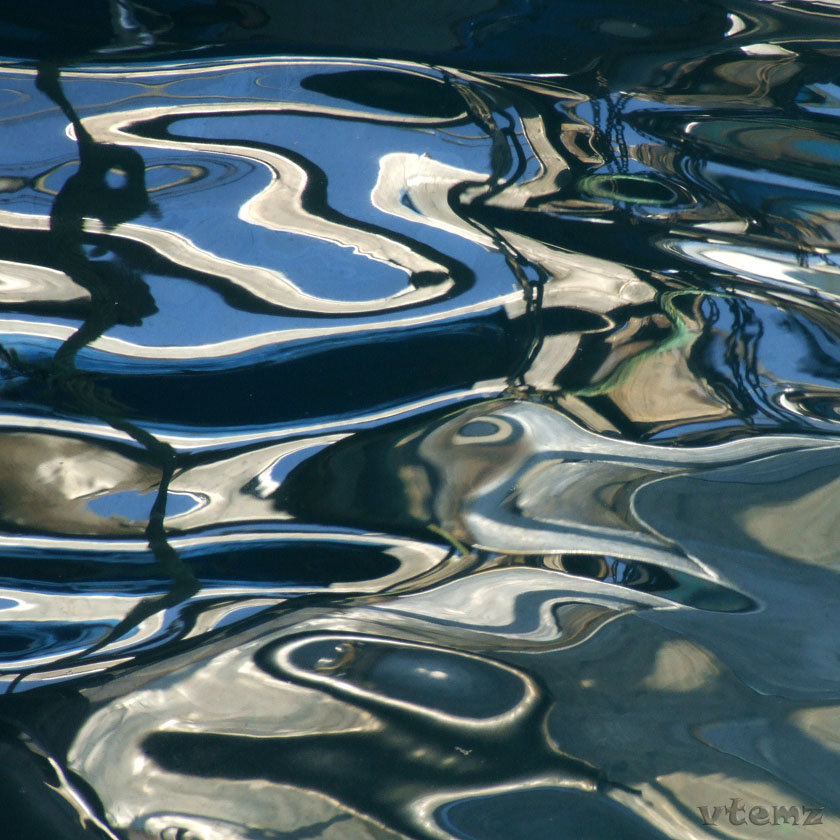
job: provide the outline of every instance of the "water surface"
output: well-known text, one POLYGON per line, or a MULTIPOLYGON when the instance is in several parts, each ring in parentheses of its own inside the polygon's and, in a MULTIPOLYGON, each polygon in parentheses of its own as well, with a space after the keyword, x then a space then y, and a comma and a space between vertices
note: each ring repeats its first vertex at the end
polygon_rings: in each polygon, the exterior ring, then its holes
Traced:
POLYGON ((457 12, 367 10, 348 9, 286 13, 276 3, 135 3, 94 4, 85 28, 60 4, 44 19, 36 1, 7 14, 0 79, 0 665, 0 796, 17 837, 225 840, 229 838, 458 838, 663 838, 840 837, 840 689, 837 491, 840 486, 840 73, 840 8, 833 2, 651 3, 467 3, 457 12))

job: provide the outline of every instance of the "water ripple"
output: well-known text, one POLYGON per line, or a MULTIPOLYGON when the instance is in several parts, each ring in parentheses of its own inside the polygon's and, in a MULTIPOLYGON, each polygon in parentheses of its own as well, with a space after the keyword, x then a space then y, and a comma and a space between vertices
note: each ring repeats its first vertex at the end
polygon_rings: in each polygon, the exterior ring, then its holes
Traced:
POLYGON ((838 837, 839 666, 836 651, 840 375, 837 18, 833 2, 627 3, 468 3, 460 10, 394 8, 349 29, 347 11, 315 5, 303 13, 262 2, 140 4, 117 0, 83 32, 58 6, 37 26, 21 6, 0 29, 0 121, 6 151, 0 173, 0 684, 0 797, 16 801, 9 819, 25 838, 441 838, 739 838, 814 811, 813 838, 838 837))

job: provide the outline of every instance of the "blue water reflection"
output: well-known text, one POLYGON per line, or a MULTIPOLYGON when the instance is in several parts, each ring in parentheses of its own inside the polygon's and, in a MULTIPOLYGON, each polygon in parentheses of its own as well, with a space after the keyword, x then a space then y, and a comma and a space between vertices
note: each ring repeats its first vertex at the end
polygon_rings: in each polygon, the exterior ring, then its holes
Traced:
POLYGON ((0 125, 5 139, 0 171, 0 794, 18 836, 163 840, 297 837, 491 840, 498 837, 751 838, 790 807, 815 838, 839 837, 840 680, 836 649, 840 388, 840 252, 836 54, 840 23, 831 3, 790 0, 634 4, 620 0, 441 4, 288 8, 270 0, 99 0, 83 27, 67 1, 0 12, 0 125))

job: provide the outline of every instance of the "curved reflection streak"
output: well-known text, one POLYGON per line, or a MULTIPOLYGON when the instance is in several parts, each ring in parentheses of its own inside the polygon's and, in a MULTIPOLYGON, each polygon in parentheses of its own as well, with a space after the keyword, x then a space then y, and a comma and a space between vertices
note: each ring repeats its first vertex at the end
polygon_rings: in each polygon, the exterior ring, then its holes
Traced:
POLYGON ((784 410, 800 416, 835 423, 840 421, 840 395, 833 389, 811 386, 806 390, 794 389, 790 388, 785 392, 778 395, 778 403, 784 410))
MULTIPOLYGON (((70 594, 42 583, 43 571, 26 575, 22 561, 7 569, 0 592, 0 622, 5 640, 0 663, 0 673, 25 679, 16 685, 17 691, 34 687, 46 680, 82 674, 94 662, 105 670, 153 648, 209 634, 218 628, 246 621, 262 611, 270 615, 288 598, 328 599, 347 594, 358 597, 408 586, 422 587, 424 580, 454 573, 458 565, 443 568, 448 554, 438 546, 345 534, 271 533, 250 535, 250 539, 219 537, 172 539, 171 544, 195 574, 200 584, 195 594, 181 604, 143 619, 129 632, 105 644, 99 644, 147 598, 166 591, 166 583, 150 558, 148 547, 139 542, 110 544, 53 541, 42 546, 51 554, 40 558, 41 565, 60 570, 70 594), (227 554, 237 557, 241 566, 237 570, 225 568, 227 554), (273 571, 259 570, 272 557, 273 571), (115 551, 123 556, 122 564, 113 561, 115 551), (125 562, 133 551, 137 561, 125 562)), ((25 546, 17 542, 13 549, 19 553, 25 546)))
MULTIPOLYGON (((509 569, 510 574, 494 574, 493 588, 482 592, 471 588, 466 577, 463 593, 474 600, 462 605, 447 603, 440 615, 431 609, 427 595, 437 591, 446 596, 451 584, 447 582, 426 592, 407 593, 395 604, 360 606, 348 611, 346 618, 360 628, 400 627, 403 635, 420 637, 435 644, 445 645, 456 632, 462 647, 476 653, 499 654, 553 654, 587 644, 606 626, 637 610, 663 608, 663 602, 652 599, 647 603, 622 598, 621 592, 609 593, 595 587, 576 589, 575 582, 553 580, 550 584, 542 580, 534 591, 515 589, 505 592, 500 588, 509 584, 513 587, 532 582, 527 575, 515 575, 515 570, 509 569), (511 605, 512 620, 506 624, 499 612, 511 605)), ((484 572, 477 576, 481 578, 491 573, 484 572)))
POLYGON ((258 660, 274 677, 289 679, 296 683, 321 690, 339 699, 347 700, 364 708, 432 717, 436 725, 445 725, 461 730, 482 729, 503 730, 534 711, 540 694, 536 684, 523 673, 498 663, 490 663, 481 657, 428 645, 421 645, 372 636, 318 634, 283 643, 268 651, 262 651, 258 660), (388 691, 376 686, 376 671, 370 672, 364 663, 368 658, 374 662, 390 655, 399 657, 394 665, 400 672, 391 674, 386 663, 382 676, 390 686, 388 691), (507 684, 516 681, 519 695, 511 709, 489 711, 501 697, 514 690, 507 684), (451 676, 448 671, 456 662, 462 671, 462 680, 477 681, 479 685, 448 685, 451 676), (470 701, 488 709, 469 715, 470 701), (494 676, 471 674, 471 670, 489 669, 495 672, 494 676), (409 698, 417 695, 426 696, 427 706, 409 698), (406 685, 406 679, 427 683, 425 687, 406 685), (314 654, 306 649, 316 647, 314 654))
POLYGON ((277 492, 279 506, 300 517, 322 521, 369 522, 389 530, 417 528, 431 522, 455 540, 487 550, 510 553, 581 551, 645 557, 668 568, 709 577, 709 567, 687 556, 672 543, 639 524, 632 501, 642 487, 702 468, 721 468, 789 451, 794 464, 796 453, 815 448, 833 454, 837 447, 817 438, 768 437, 690 449, 626 442, 588 432, 556 410, 531 403, 510 401, 483 404, 458 413, 440 423, 390 435, 357 435, 333 446, 296 468, 277 492), (361 458, 380 472, 387 497, 366 487, 364 496, 347 483, 354 480, 346 465, 361 458), (324 476, 332 482, 324 488, 324 476))
POLYGON ((712 585, 702 577, 693 577, 694 592, 700 596, 692 603, 690 583, 682 583, 684 590, 646 590, 618 582, 607 582, 546 569, 542 570, 512 567, 482 571, 444 581, 430 590, 405 593, 398 602, 360 608, 359 618, 374 621, 381 615, 394 617, 394 622, 415 620, 418 631, 433 628, 442 640, 452 633, 481 647, 488 646, 497 650, 559 650, 583 643, 605 623, 634 610, 676 610, 691 608, 707 612, 743 613, 755 608, 757 604, 731 586, 718 583, 712 585))
MULTIPOLYGON (((182 452, 232 448, 239 445, 266 443, 301 436, 324 434, 340 434, 350 429, 371 427, 384 420, 396 420, 431 411, 498 395, 505 387, 505 382, 479 383, 473 389, 440 395, 429 399, 416 401, 381 411, 371 412, 362 416, 282 428, 269 428, 253 432, 231 432, 222 428, 214 435, 173 433, 165 425, 155 433, 158 439, 182 452)), ((38 417, 22 414, 0 414, 0 429, 30 429, 88 435, 98 439, 130 443, 131 437, 120 431, 96 423, 38 417)))
POLYGON ((371 203, 383 212, 412 222, 431 226, 464 237, 487 248, 494 249, 495 245, 493 238, 483 233, 449 205, 449 196, 454 187, 471 184, 481 188, 489 179, 488 175, 439 162, 424 155, 391 151, 379 158, 379 171, 376 183, 371 193, 371 203))
MULTIPOLYGON (((468 116, 465 108, 449 115, 425 115, 412 110, 396 111, 373 102, 365 110, 356 101, 351 108, 341 91, 322 92, 317 103, 306 101, 313 94, 301 84, 314 75, 311 70, 365 72, 382 75, 393 72, 406 80, 406 91, 410 91, 412 80, 439 88, 440 94, 446 94, 442 71, 417 62, 395 60, 379 61, 351 58, 285 56, 281 58, 194 59, 179 62, 149 63, 142 66, 122 65, 116 70, 101 66, 71 67, 61 73, 70 84, 108 80, 121 82, 131 86, 142 95, 160 95, 180 105, 193 103, 198 95, 191 86, 194 78, 230 81, 232 87, 240 76, 249 86, 249 100, 260 110, 322 115, 383 124, 406 124, 434 127, 462 122, 468 116), (275 71, 280 77, 275 88, 269 75, 258 76, 250 87, 256 71, 275 71), (274 90, 273 95, 257 95, 256 90, 274 90), (329 98, 342 104, 330 104, 329 98), (179 84, 186 90, 179 91, 179 84)), ((36 71, 18 65, 11 68, 0 68, 0 76, 35 77, 36 71)), ((243 110, 245 103, 231 100, 230 95, 218 94, 215 101, 222 109, 243 110)), ((121 104, 123 98, 109 104, 121 104)))
MULTIPOLYGON (((109 229, 96 219, 85 219, 86 232, 120 237, 147 245, 175 264, 213 277, 243 290, 262 301, 286 309, 325 315, 360 315, 407 306, 438 299, 441 291, 432 287, 407 293, 406 299, 356 302, 343 300, 329 300, 308 295, 279 271, 223 258, 198 247, 186 235, 134 223, 124 223, 109 229)), ((0 210, 0 226, 26 230, 49 230, 49 217, 0 210)), ((440 266, 435 266, 433 273, 440 273, 440 266)))
MULTIPOLYGON (((4 627, 5 645, 0 662, 0 675, 14 675, 33 669, 43 672, 42 676, 53 670, 53 664, 77 657, 105 638, 112 629, 141 602, 142 598, 119 595, 110 596, 85 593, 81 595, 59 595, 0 588, 0 597, 16 601, 17 608, 0 610, 0 626, 4 627)), ((166 637, 172 637, 172 615, 158 613, 140 622, 131 632, 99 649, 99 657, 111 662, 115 654, 131 653, 153 640, 158 644, 166 637)))
MULTIPOLYGON (((511 783, 427 795, 411 804, 414 818, 428 836, 442 840, 473 840, 477 835, 495 839, 510 836, 509 831, 517 832, 512 836, 520 837, 518 820, 511 815, 528 811, 531 831, 538 832, 552 829, 558 813, 562 813, 565 820, 576 825, 577 837, 593 839, 619 835, 623 840, 663 840, 678 827, 694 828, 677 820, 664 821, 651 807, 631 795, 622 797, 599 793, 592 783, 557 774, 517 780, 511 783), (458 811, 462 812, 460 822, 456 815, 458 811), (664 829, 668 834, 660 833, 656 828, 664 829)), ((694 840, 702 836, 692 832, 686 835, 694 840)))
POLYGON ((506 788, 505 777, 527 787, 544 783, 594 794, 610 787, 591 766, 569 757, 550 741, 544 722, 550 702, 541 688, 517 667, 447 648, 343 631, 323 632, 314 628, 308 633, 254 639, 202 659, 202 667, 155 679, 99 708, 85 723, 69 752, 69 766, 99 792, 111 826, 151 831, 160 838, 188 823, 205 826, 219 819, 241 821, 246 808, 250 816, 246 823, 258 831, 277 826, 276 802, 297 803, 282 821, 288 829, 306 818, 315 823, 345 813, 411 836, 428 836, 423 804, 428 801, 428 779, 454 794, 506 788), (521 747, 506 767, 489 760, 514 741, 521 747), (390 773, 375 786, 369 785, 370 773, 386 761, 390 773), (212 685, 237 684, 236 696, 212 690, 212 685), (265 811, 266 796, 272 797, 276 807, 265 811), (148 792, 158 791, 151 810, 148 792), (366 758, 360 759, 358 750, 366 746, 366 758), (174 744, 181 759, 172 761, 174 744), (134 782, 143 777, 142 794, 134 782), (215 768, 209 777, 207 761, 215 768))
POLYGON ((632 610, 672 608, 670 604, 653 594, 629 591, 624 588, 579 579, 552 571, 515 568, 483 571, 445 581, 427 591, 407 592, 398 601, 372 606, 360 607, 350 615, 361 622, 404 624, 418 632, 432 633, 442 642, 454 633, 473 649, 529 651, 560 650, 583 643, 606 623, 632 610))
POLYGON ((373 234, 347 224, 339 224, 305 210, 302 197, 309 181, 306 171, 287 157, 258 147, 171 138, 159 140, 136 131, 137 126, 168 118, 182 119, 194 115, 205 117, 217 113, 254 112, 252 103, 229 104, 208 111, 207 106, 152 107, 121 114, 106 114, 83 118, 83 123, 88 131, 101 142, 144 147, 170 149, 180 147, 196 152, 237 156, 263 164, 271 174, 271 184, 240 207, 239 217, 249 223, 317 238, 350 248, 357 253, 399 268, 409 275, 416 287, 389 298, 367 301, 329 300, 307 295, 292 281, 277 271, 246 266, 210 255, 179 234, 135 225, 124 231, 121 225, 117 231, 152 245, 174 261, 198 270, 213 273, 276 305, 304 311, 348 315, 413 305, 445 296, 454 286, 448 267, 425 257, 387 235, 373 234))
POLYGON ((0 305, 46 301, 60 303, 88 302, 90 298, 89 292, 73 282, 71 278, 63 272, 40 265, 35 265, 7 260, 0 260, 0 305))
MULTIPOLYGON (((311 545, 322 546, 332 543, 349 548, 367 548, 384 554, 393 559, 394 571, 384 573, 369 583, 370 591, 390 589, 404 580, 418 578, 444 564, 449 553, 439 545, 384 535, 371 535, 340 531, 297 531, 291 530, 254 531, 232 534, 205 534, 186 536, 173 535, 171 541, 176 550, 201 555, 232 553, 234 545, 240 545, 246 549, 254 543, 280 548, 311 545)), ((103 563, 116 556, 124 560, 125 556, 147 554, 149 548, 142 540, 86 539, 55 537, 39 537, 0 535, 0 544, 10 555, 31 552, 33 556, 46 553, 54 556, 64 554, 64 560, 71 565, 76 555, 82 565, 89 556, 101 553, 103 563)), ((369 587, 365 580, 348 582, 336 580, 328 584, 337 591, 352 590, 369 587)), ((247 589, 247 581, 239 581, 238 585, 247 589)), ((255 582, 259 592, 265 588, 255 582)), ((130 562, 143 562, 141 557, 130 562)))
MULTIPOLYGON (((374 333, 443 322, 465 316, 513 306, 522 298, 521 293, 515 292, 462 306, 447 308, 442 311, 420 315, 398 317, 350 325, 325 325, 312 328, 301 327, 260 333, 206 344, 152 345, 137 343, 107 335, 101 336, 87 346, 91 349, 126 359, 170 361, 190 361, 202 359, 222 359, 272 347, 281 347, 290 343, 369 332, 374 333)), ((51 339, 62 343, 75 333, 74 328, 61 324, 51 323, 43 319, 32 321, 0 317, 0 335, 20 336, 51 339)), ((54 303, 73 293, 63 282, 45 293, 44 298, 54 303)), ((31 268, 33 275, 46 271, 42 266, 21 265, 25 269, 31 268)), ((35 293, 27 299, 38 299, 35 293)), ((2 283, 2 270, 0 266, 0 283, 2 283)))
POLYGON ((760 284, 761 288, 807 286, 833 300, 840 294, 840 266, 832 262, 838 259, 838 254, 822 254, 823 263, 817 265, 803 264, 801 256, 793 251, 783 251, 754 247, 746 251, 737 243, 720 241, 716 242, 691 240, 662 239, 661 247, 713 269, 722 269, 760 284))

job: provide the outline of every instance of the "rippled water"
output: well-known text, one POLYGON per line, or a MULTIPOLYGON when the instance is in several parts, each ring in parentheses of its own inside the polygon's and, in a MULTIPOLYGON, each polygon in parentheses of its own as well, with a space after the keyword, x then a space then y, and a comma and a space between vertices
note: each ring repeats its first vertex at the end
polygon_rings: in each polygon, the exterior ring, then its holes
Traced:
POLYGON ((0 790, 6 837, 160 840, 449 838, 459 840, 840 837, 840 518, 840 4, 832 0, 511 3, 342 8, 238 2, 93 4, 86 24, 66 5, 34 1, 2 14, 0 217, 0 790))

